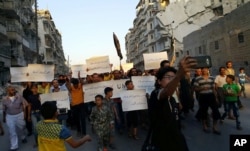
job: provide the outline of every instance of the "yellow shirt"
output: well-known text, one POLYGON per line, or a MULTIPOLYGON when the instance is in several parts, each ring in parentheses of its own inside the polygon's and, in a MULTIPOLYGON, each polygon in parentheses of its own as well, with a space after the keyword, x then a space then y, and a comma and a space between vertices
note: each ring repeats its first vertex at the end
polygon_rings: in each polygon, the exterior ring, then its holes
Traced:
POLYGON ((69 129, 68 129, 64 126, 58 123, 57 120, 44 120, 37 123, 36 128, 38 135, 38 151, 66 151, 66 148, 64 142, 66 140, 68 140, 72 138, 71 134, 69 129))
POLYGON ((42 94, 46 94, 50 92, 50 84, 47 84, 45 88, 44 88, 40 85, 38 85, 38 93, 42 94))

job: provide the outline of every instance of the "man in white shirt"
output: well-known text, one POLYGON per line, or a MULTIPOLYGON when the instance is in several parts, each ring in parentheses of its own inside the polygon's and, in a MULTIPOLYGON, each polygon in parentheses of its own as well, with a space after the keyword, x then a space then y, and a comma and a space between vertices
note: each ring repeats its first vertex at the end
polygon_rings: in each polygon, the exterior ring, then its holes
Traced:
POLYGON ((221 106, 224 102, 224 98, 223 85, 226 84, 226 68, 224 67, 220 67, 219 70, 219 75, 216 76, 215 81, 215 87, 217 92, 219 104, 219 107, 221 107, 221 106))

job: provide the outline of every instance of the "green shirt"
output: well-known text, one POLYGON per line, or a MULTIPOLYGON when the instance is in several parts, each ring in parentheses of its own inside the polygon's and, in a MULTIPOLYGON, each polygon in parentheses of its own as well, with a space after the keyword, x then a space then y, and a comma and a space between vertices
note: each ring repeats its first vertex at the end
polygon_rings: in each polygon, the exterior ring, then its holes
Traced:
POLYGON ((239 91, 240 93, 240 88, 237 84, 233 83, 231 84, 225 84, 223 85, 223 89, 225 92, 225 101, 230 102, 236 102, 238 99, 237 98, 239 91), (229 95, 228 93, 232 94, 234 95, 229 95))

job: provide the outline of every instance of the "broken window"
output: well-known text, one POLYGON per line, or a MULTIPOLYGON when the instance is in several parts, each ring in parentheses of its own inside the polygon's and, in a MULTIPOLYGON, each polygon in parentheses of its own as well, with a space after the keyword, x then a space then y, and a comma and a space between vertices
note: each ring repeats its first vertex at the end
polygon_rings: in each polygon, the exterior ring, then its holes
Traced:
POLYGON ((155 52, 154 46, 150 47, 152 48, 152 52, 155 52))
POLYGON ((215 43, 215 50, 218 50, 219 48, 219 41, 215 41, 214 45, 215 43))
POLYGON ((179 56, 179 52, 176 52, 175 54, 177 59, 179 56))
POLYGON ((221 6, 214 8, 213 11, 216 17, 217 16, 223 16, 223 7, 221 6))
POLYGON ((242 32, 238 34, 238 42, 240 43, 244 43, 244 34, 242 32))
POLYGON ((198 48, 198 53, 201 54, 202 54, 202 47, 200 45, 198 48))

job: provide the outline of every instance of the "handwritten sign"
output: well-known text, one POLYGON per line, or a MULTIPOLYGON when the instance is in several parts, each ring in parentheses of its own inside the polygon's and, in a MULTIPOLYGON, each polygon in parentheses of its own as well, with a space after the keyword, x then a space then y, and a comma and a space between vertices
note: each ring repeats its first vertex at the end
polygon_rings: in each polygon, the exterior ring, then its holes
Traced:
POLYGON ((53 65, 36 64, 28 64, 29 75, 31 78, 30 82, 31 81, 36 82, 47 82, 45 81, 50 82, 54 79, 54 70, 55 66, 53 65))
POLYGON ((113 88, 113 97, 111 98, 116 98, 120 97, 119 93, 127 88, 125 86, 126 79, 122 79, 124 80, 116 80, 106 81, 95 83, 83 85, 84 97, 84 103, 94 101, 95 96, 98 94, 104 95, 104 90, 106 87, 110 87, 113 88))
POLYGON ((70 109, 70 105, 68 91, 62 91, 60 92, 50 93, 46 94, 42 94, 40 95, 41 101, 42 104, 47 101, 56 101, 57 103, 57 108, 65 108, 70 109))
POLYGON ((148 109, 148 106, 146 96, 146 91, 144 90, 125 90, 127 91, 122 91, 120 94, 120 95, 122 102, 122 110, 125 111, 142 110, 148 109))
POLYGON ((109 58, 109 56, 103 56, 99 57, 94 57, 86 60, 87 66, 88 72, 87 70, 88 75, 92 75, 94 73, 103 73, 110 72, 111 70, 109 58))
POLYGON ((160 66, 160 62, 164 60, 168 60, 168 57, 167 52, 161 52, 157 53, 149 53, 143 54, 144 60, 144 66, 145 70, 156 69, 158 69, 160 66))
POLYGON ((27 68, 29 67, 11 67, 10 69, 11 81, 12 83, 17 82, 27 82, 31 80, 30 77, 31 76, 28 76, 29 69, 27 68))
POLYGON ((142 89, 146 90, 146 93, 151 94, 151 92, 154 90, 155 86, 154 88, 155 82, 155 77, 153 76, 132 76, 132 80, 134 85, 134 89, 142 89))
POLYGON ((78 78, 78 72, 80 72, 80 77, 82 78, 87 76, 87 65, 83 64, 79 64, 81 65, 73 65, 71 66, 72 76, 74 78, 78 78))

